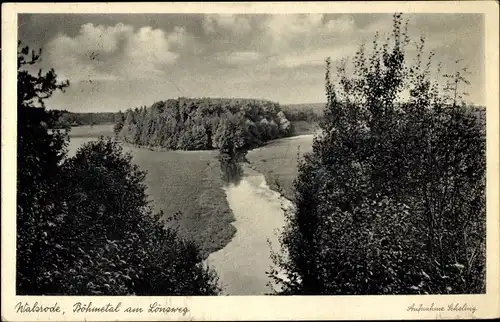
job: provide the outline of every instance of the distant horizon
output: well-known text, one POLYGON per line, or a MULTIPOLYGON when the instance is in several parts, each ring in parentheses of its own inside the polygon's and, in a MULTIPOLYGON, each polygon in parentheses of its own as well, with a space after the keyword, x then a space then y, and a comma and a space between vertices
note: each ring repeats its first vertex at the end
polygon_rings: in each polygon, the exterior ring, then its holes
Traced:
MULTIPOLYGON (((66 111, 72 113, 92 113, 96 114, 103 113, 103 114, 108 113, 114 113, 123 112, 128 109, 132 109, 139 108, 145 106, 148 108, 158 101, 150 104, 144 104, 141 106, 136 106, 127 108, 120 110, 110 111, 112 110, 102 110, 90 112, 86 111, 71 111, 64 108, 52 108, 49 106, 45 106, 49 110, 59 110, 66 111)), ((171 99, 185 98, 188 99, 199 99, 203 98, 212 99, 230 99, 253 100, 260 100, 271 101, 265 98, 253 98, 231 97, 177 97, 175 98, 170 98, 159 101, 165 101, 171 99)), ((326 107, 327 102, 318 102, 296 103, 284 104, 276 101, 272 101, 273 102, 277 103, 281 106, 285 106, 308 105, 325 105, 326 107)), ((486 108, 486 104, 477 104, 472 102, 467 104, 475 107, 486 108)))
POLYGON ((161 100, 156 101, 150 104, 145 104, 138 106, 130 107, 120 110, 102 110, 89 112, 87 111, 71 111, 67 109, 63 108, 52 108, 49 103, 46 107, 47 110, 64 110, 73 113, 116 113, 121 111, 123 112, 128 109, 132 109, 139 108, 145 106, 148 108, 152 106, 155 102, 164 101, 171 99, 177 99, 181 98, 192 99, 200 99, 204 98, 211 99, 228 99, 251 100, 262 100, 277 103, 281 106, 305 105, 326 105, 327 102, 316 102, 296 103, 292 103, 288 104, 263 98, 236 97, 176 97, 174 98, 169 98, 161 100))

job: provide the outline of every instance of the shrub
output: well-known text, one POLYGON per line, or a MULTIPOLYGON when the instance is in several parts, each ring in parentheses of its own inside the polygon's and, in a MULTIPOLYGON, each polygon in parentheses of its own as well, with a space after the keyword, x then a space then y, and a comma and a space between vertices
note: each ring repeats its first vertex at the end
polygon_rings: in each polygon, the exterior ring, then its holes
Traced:
POLYGON ((175 230, 165 228, 159 214, 153 215, 147 199, 144 182, 145 173, 131 162, 131 155, 123 153, 120 145, 109 138, 84 144, 74 156, 66 161, 63 168, 58 192, 67 196, 64 202, 64 207, 54 228, 50 231, 49 244, 56 246, 47 250, 46 257, 52 259, 45 273, 43 281, 45 293, 89 295, 212 295, 218 292, 216 277, 213 272, 204 267, 198 250, 193 243, 182 240, 175 230), (58 271, 67 273, 59 275, 51 267, 55 262, 58 271))

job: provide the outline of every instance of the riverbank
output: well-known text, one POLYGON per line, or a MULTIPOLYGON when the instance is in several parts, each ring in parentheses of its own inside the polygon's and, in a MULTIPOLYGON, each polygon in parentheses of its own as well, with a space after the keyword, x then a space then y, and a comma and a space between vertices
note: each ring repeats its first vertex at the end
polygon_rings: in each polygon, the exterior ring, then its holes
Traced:
POLYGON ((279 191, 285 197, 290 200, 294 200, 294 188, 293 184, 296 177, 297 177, 299 160, 304 154, 312 151, 312 145, 314 134, 304 134, 280 139, 269 142, 266 146, 257 148, 248 152, 246 157, 253 169, 263 174, 267 183, 272 190, 279 191))

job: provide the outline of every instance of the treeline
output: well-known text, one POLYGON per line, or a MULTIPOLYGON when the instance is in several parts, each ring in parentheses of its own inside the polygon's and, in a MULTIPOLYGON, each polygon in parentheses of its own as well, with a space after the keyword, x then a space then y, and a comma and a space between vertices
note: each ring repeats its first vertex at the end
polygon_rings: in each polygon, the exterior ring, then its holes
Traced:
POLYGON ((219 291, 215 272, 205 266, 199 250, 193 242, 185 240, 175 229, 166 228, 161 214, 154 214, 146 193, 145 172, 131 162, 132 156, 123 152, 120 144, 110 138, 86 143, 71 157, 66 156, 68 141, 68 131, 50 130, 59 115, 51 111, 46 111, 43 102, 55 92, 69 86, 68 82, 59 82, 54 70, 33 75, 23 68, 38 63, 39 55, 25 47, 18 47, 17 155, 16 278, 16 295, 135 295, 141 296, 190 295, 216 295, 219 291))
POLYGON ((114 129, 116 134, 126 142, 142 146, 154 146, 170 149, 193 150, 218 149, 224 152, 233 152, 262 145, 270 140, 289 135, 291 131, 291 124, 281 109, 278 103, 262 100, 240 99, 225 99, 203 98, 197 99, 183 98, 157 102, 148 108, 144 107, 133 109, 120 113, 114 129))
POLYGON ((112 124, 116 122, 119 118, 119 114, 111 112, 87 113, 78 113, 70 112, 66 110, 51 110, 50 112, 57 116, 56 117, 55 128, 64 128, 70 126, 75 126, 90 125, 90 126, 102 124, 112 124))

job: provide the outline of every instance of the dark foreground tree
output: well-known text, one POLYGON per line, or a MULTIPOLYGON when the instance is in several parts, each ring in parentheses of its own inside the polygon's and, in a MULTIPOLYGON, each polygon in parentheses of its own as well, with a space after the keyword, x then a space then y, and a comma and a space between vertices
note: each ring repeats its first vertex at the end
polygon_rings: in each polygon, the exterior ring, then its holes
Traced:
POLYGON ((460 102, 460 85, 466 82, 463 71, 443 77, 451 81, 442 89, 438 81, 431 78, 431 52, 428 63, 423 62, 424 38, 418 44, 416 61, 410 65, 405 59, 405 50, 410 42, 400 14, 395 14, 392 35, 381 47, 376 37, 369 55, 362 46, 354 58, 352 75, 347 75, 345 64, 338 68, 339 82, 335 87, 330 81, 330 61, 327 60, 326 84, 327 102, 321 136, 314 139, 313 152, 304 157, 295 186, 296 192, 295 209, 287 214, 288 223, 281 239, 283 252, 272 255, 276 266, 269 276, 283 285, 282 294, 414 294, 485 293, 485 125, 478 116, 483 113, 460 102))
POLYGON ((64 202, 64 208, 60 211, 55 228, 47 238, 53 247, 44 256, 51 258, 44 281, 48 291, 59 294, 162 295, 213 295, 218 293, 216 276, 204 267, 200 253, 193 243, 182 240, 175 230, 165 228, 159 214, 153 215, 146 196, 144 181, 145 173, 132 163, 130 154, 124 154, 120 144, 110 139, 102 139, 88 143, 82 146, 75 155, 64 163, 61 174, 61 183, 58 187, 58 192, 67 196, 64 202), (58 271, 49 269, 54 262, 59 262, 58 271))
POLYGON ((40 260, 39 255, 42 248, 47 246, 43 244, 43 232, 47 227, 50 218, 53 214, 52 210, 55 206, 56 201, 51 193, 56 185, 54 178, 58 177, 58 168, 64 157, 67 138, 64 132, 57 131, 52 133, 48 131, 50 125, 54 123, 57 119, 53 114, 45 109, 44 100, 49 97, 57 90, 63 90, 70 84, 66 82, 58 82, 54 69, 44 73, 40 72, 34 75, 27 70, 39 60, 40 54, 18 44, 17 110, 17 131, 18 135, 17 142, 17 258, 16 265, 18 292, 24 293, 37 288, 37 267, 40 260))
POLYGON ((66 135, 49 130, 56 120, 43 107, 43 100, 47 98, 57 89, 64 89, 68 83, 58 83, 53 69, 44 75, 33 75, 23 68, 26 64, 33 65, 39 57, 33 54, 32 59, 27 61, 28 48, 21 48, 18 52, 18 144, 17 201, 18 205, 17 222, 17 294, 44 295, 212 295, 218 294, 217 279, 213 271, 204 266, 198 250, 191 242, 185 241, 173 229, 166 229, 159 215, 153 215, 146 196, 144 181, 145 173, 131 163, 131 155, 125 155, 118 143, 104 139, 89 143, 80 148, 74 157, 67 159, 65 155, 66 135), (36 107, 37 100, 42 107, 36 107))

